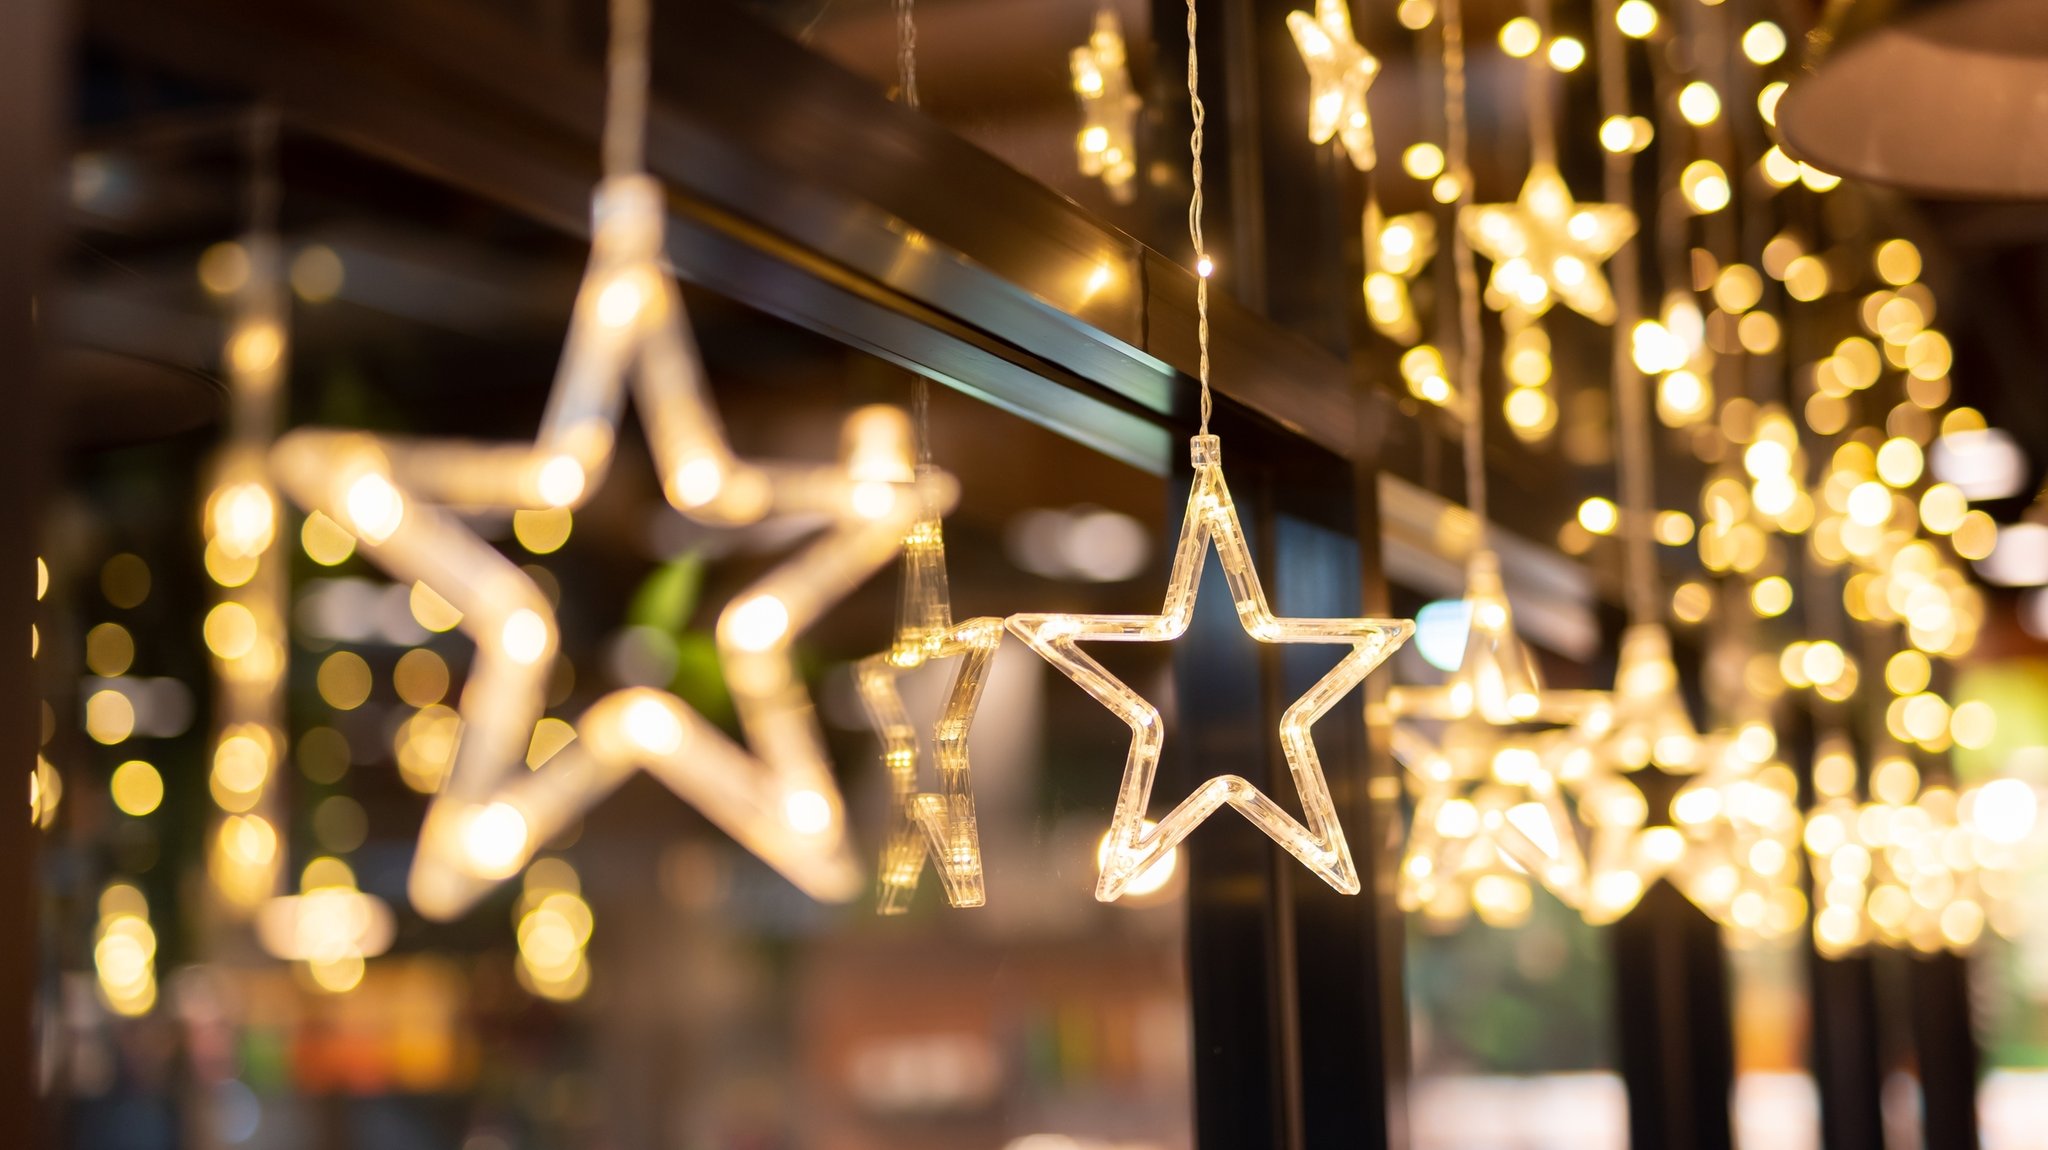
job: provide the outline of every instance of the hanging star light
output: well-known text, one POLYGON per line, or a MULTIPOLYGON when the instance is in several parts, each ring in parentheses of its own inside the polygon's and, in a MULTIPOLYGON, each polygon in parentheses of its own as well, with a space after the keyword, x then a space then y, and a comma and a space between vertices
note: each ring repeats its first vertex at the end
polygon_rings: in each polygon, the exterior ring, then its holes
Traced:
POLYGON ((1404 889, 1417 907, 1430 902, 1429 890, 1463 866, 1489 866, 1488 851, 1461 841, 1480 834, 1524 872, 1535 876, 1569 905, 1576 905, 1584 892, 1585 869, 1571 819, 1545 755, 1562 733, 1527 729, 1530 724, 1573 724, 1603 702, 1598 692, 1545 689, 1533 657, 1515 631, 1496 554, 1482 546, 1470 555, 1465 600, 1470 620, 1462 659, 1448 683, 1434 687, 1390 687, 1385 708, 1396 721, 1394 751, 1412 778, 1419 799, 1403 871, 1404 889), (1472 792, 1485 792, 1476 822, 1451 803, 1471 802, 1472 792), (1424 733, 1424 722, 1441 724, 1434 738, 1424 733), (1470 823, 1471 835, 1452 833, 1470 823))
POLYGON ((1143 100, 1134 92, 1128 69, 1126 47, 1117 13, 1106 7, 1097 13, 1088 42, 1070 52, 1070 74, 1083 116, 1083 125, 1076 137, 1077 160, 1082 175, 1101 179, 1115 202, 1126 205, 1135 199, 1135 121, 1143 100))
POLYGON ((662 270, 663 195, 654 179, 632 175, 609 177, 596 193, 593 252, 541 433, 530 447, 380 440, 356 433, 301 429, 281 441, 272 459, 294 498, 334 519, 357 537, 366 556, 399 579, 423 582, 452 604, 479 650, 458 708, 462 726, 454 763, 428 814, 410 884, 414 907, 433 917, 453 917, 518 869, 538 847, 637 769, 647 769, 807 893, 830 901, 851 898, 860 881, 845 840, 842 804, 789 643, 831 605, 889 561, 926 508, 950 509, 958 488, 945 472, 913 473, 908 420, 891 408, 865 408, 847 421, 845 462, 836 466, 754 463, 734 457, 708 404, 680 293, 662 270), (683 514, 707 523, 739 526, 783 516, 822 517, 828 524, 816 540, 749 587, 722 612, 715 632, 720 659, 747 740, 744 748, 668 692, 634 688, 605 695, 575 722, 577 739, 530 773, 523 765, 559 637, 551 606, 526 574, 462 523, 450 509, 573 508, 583 503, 607 470, 629 377, 667 497, 683 514))
POLYGON ((1369 172, 1377 165, 1374 137, 1366 95, 1380 69, 1379 62, 1356 41, 1346 0, 1317 0, 1314 14, 1298 11, 1288 13, 1287 23, 1310 77, 1309 139, 1320 146, 1336 137, 1356 170, 1369 172))
POLYGON ((1375 199, 1368 198, 1362 225, 1366 270, 1363 289, 1367 312, 1375 328, 1388 338, 1404 345, 1413 345, 1421 336, 1409 286, 1434 256, 1436 248, 1436 223, 1431 213, 1419 211, 1384 217, 1375 199))
POLYGON ((1601 266, 1632 237, 1637 227, 1634 213, 1623 204, 1575 203, 1560 171, 1551 163, 1533 165, 1515 203, 1474 205, 1461 213, 1460 225, 1472 246, 1494 263, 1487 288, 1496 305, 1508 303, 1534 315, 1542 315, 1557 301, 1601 324, 1615 321, 1615 300, 1601 266))
POLYGON ((1001 618, 981 617, 939 630, 905 656, 901 648, 862 660, 855 668, 855 684, 871 721, 883 741, 882 759, 890 778, 894 814, 878 872, 878 913, 892 915, 906 912, 928 858, 937 871, 950 906, 977 907, 986 902, 983 864, 970 777, 969 734, 987 675, 1004 633, 1001 618), (918 790, 919 739, 897 686, 902 673, 927 661, 960 658, 932 736, 940 783, 937 793, 918 790))
POLYGON ((1414 625, 1407 620, 1283 618, 1273 615, 1258 579, 1247 540, 1223 477, 1218 438, 1204 433, 1190 441, 1194 477, 1162 611, 1155 615, 1018 614, 1007 619, 1009 629, 1130 726, 1132 737, 1096 898, 1113 902, 1131 882, 1178 845, 1195 826, 1225 804, 1234 807, 1338 891, 1357 894, 1360 883, 1331 799, 1311 731, 1312 725, 1408 638, 1414 625), (1333 643, 1351 646, 1337 665, 1286 710, 1279 728, 1283 749, 1300 793, 1304 818, 1299 822, 1242 776, 1212 777, 1151 828, 1144 823, 1164 736, 1159 710, 1077 646, 1086 641, 1169 642, 1183 634, 1191 621, 1201 569, 1213 543, 1243 627, 1262 643, 1333 643))

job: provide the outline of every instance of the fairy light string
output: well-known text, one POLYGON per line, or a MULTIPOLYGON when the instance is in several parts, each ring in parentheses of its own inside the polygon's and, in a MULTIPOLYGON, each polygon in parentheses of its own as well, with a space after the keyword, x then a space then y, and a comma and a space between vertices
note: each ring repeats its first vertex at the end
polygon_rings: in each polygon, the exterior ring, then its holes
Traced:
MULTIPOLYGON (((1632 624, 1656 624, 1662 619, 1652 535, 1653 511, 1652 449, 1645 378, 1636 368, 1629 339, 1640 316, 1640 263, 1633 237, 1625 240, 1608 261, 1615 297, 1615 337, 1611 342, 1611 366, 1618 427, 1616 444, 1621 499, 1625 594, 1629 619, 1632 624)), ((1595 17, 1599 101, 1602 121, 1628 116, 1628 63, 1616 17, 1617 0, 1596 0, 1595 17)), ((1603 149, 1603 199, 1615 204, 1631 203, 1634 161, 1631 151, 1603 149)))
MULTIPOLYGON (((1463 448, 1467 502, 1475 521, 1476 545, 1484 546, 1488 520, 1483 434, 1484 410, 1480 396, 1482 341, 1480 290, 1473 249, 1465 228, 1456 225, 1450 229, 1458 306, 1459 344, 1457 372, 1461 406, 1464 413, 1463 448)), ((1444 111, 1446 126, 1446 163, 1458 193, 1451 206, 1454 221, 1469 209, 1474 199, 1474 182, 1469 164, 1468 94, 1461 9, 1461 0, 1447 0, 1441 5, 1442 51, 1444 70, 1444 111)))
POLYGON ((1206 253, 1203 232, 1203 161, 1205 108, 1198 91, 1199 79, 1196 0, 1188 0, 1186 28, 1189 46, 1187 61, 1187 81, 1192 121, 1190 139, 1192 188, 1188 213, 1189 231, 1196 259, 1200 410, 1199 435, 1208 436, 1212 409, 1210 366, 1209 279, 1215 266, 1206 253))
POLYGON ((649 10, 647 0, 612 0, 610 7, 611 26, 607 62, 607 104, 601 144, 604 173, 608 178, 638 174, 644 169, 645 123, 650 78, 648 56, 649 10))

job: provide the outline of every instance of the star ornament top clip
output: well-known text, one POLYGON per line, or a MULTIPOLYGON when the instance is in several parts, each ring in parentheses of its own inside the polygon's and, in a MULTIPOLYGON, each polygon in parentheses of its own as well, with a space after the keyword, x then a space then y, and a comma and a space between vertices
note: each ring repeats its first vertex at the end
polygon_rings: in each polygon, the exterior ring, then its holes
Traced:
POLYGON ((1625 205, 1575 202, 1561 173, 1552 163, 1539 162, 1532 167, 1515 203, 1473 205, 1461 214, 1460 225, 1471 245, 1493 263, 1487 294, 1498 311, 1512 307, 1539 317, 1558 301, 1589 319, 1608 325, 1615 321, 1615 300, 1602 266, 1636 233, 1635 214, 1625 205))
POLYGON ((1358 42, 1354 34, 1346 0, 1317 0, 1314 15, 1300 10, 1288 14, 1287 23, 1310 77, 1309 139, 1320 146, 1336 137, 1357 171, 1369 171, 1376 166, 1375 140, 1366 95, 1381 68, 1378 61, 1358 42))
POLYGON ((452 764, 428 812, 409 884, 414 907, 432 918, 453 918, 523 866, 536 849, 636 771, 646 769, 806 893, 840 902, 857 894, 861 876, 847 843, 843 805, 790 643, 831 605, 888 563, 920 517, 952 508, 958 485, 943 471, 914 469, 909 420, 893 408, 864 409, 847 419, 844 460, 837 464, 754 463, 735 457, 711 408, 679 290, 660 265, 665 205, 658 182, 632 173, 608 178, 596 192, 594 246, 541 429, 532 444, 400 441, 329 429, 300 429, 282 439, 271 455, 283 485, 300 504, 327 514, 355 535, 365 556, 397 579, 425 584, 462 612, 460 626, 478 647, 457 708, 461 726, 452 764), (599 698, 574 724, 576 738, 530 770, 527 761, 560 636, 552 607, 529 576, 469 527, 459 512, 580 507, 609 467, 629 382, 667 498, 682 514, 710 524, 739 525, 782 516, 824 520, 820 534, 726 605, 715 629, 720 662, 744 732, 744 747, 667 691, 630 687, 599 698))
POLYGON ((1246 536, 1224 480, 1218 437, 1202 434, 1190 441, 1194 478, 1162 608, 1156 615, 1018 614, 1006 620, 1010 630, 1130 726, 1132 737, 1095 894, 1099 901, 1112 901, 1219 807, 1231 805, 1334 888, 1349 895, 1360 891, 1360 881, 1333 805, 1310 727, 1399 647, 1414 631, 1408 620, 1287 618, 1274 615, 1259 582, 1246 536), (1300 822, 1244 777, 1224 774, 1207 780, 1152 827, 1145 820, 1164 739, 1160 711, 1080 648, 1083 641, 1169 642, 1184 634, 1191 621, 1201 572, 1213 543, 1242 626, 1261 643, 1337 643, 1350 647, 1334 668, 1285 711, 1279 730, 1283 750, 1300 794, 1304 818, 1300 822))

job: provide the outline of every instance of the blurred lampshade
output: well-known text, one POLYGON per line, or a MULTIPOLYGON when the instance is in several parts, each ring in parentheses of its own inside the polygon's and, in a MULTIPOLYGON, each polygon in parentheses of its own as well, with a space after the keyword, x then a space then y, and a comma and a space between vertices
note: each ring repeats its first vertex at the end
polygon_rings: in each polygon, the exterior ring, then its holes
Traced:
POLYGON ((2048 149, 2018 145, 2048 138, 2048 21, 2038 0, 1962 0, 1939 4, 1860 1, 1841 6, 1812 43, 1826 53, 1810 76, 1794 81, 1777 108, 1777 121, 1790 153, 1824 171, 1930 195, 1971 198, 2048 199, 2048 149))

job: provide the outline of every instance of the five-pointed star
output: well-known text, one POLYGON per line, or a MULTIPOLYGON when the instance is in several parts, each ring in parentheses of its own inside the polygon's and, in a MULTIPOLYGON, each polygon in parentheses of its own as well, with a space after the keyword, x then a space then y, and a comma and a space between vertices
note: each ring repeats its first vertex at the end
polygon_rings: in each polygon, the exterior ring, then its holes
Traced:
POLYGON ((1312 725, 1412 635, 1414 624, 1408 620, 1285 618, 1274 616, 1260 585, 1246 538, 1224 480, 1217 436, 1199 435, 1190 442, 1194 476, 1162 610, 1156 615, 1018 614, 1007 619, 1008 628, 1130 726, 1132 738, 1097 886, 1098 901, 1112 901, 1220 806, 1231 805, 1338 891, 1357 894, 1361 885, 1331 799, 1311 731, 1312 725), (1279 726, 1282 746, 1302 802, 1304 820, 1299 822, 1250 782, 1236 774, 1211 777, 1148 831, 1145 818, 1164 737, 1159 710, 1076 645, 1085 641, 1166 642, 1180 637, 1191 622, 1200 574, 1213 542, 1241 622, 1252 638, 1265 643, 1338 643, 1351 648, 1330 672, 1287 709, 1279 726))
POLYGON ((868 657, 855 666, 855 683, 866 710, 882 742, 882 757, 891 781, 894 815, 878 872, 878 913, 889 915, 907 912, 928 857, 936 868, 950 906, 979 907, 986 901, 983 863, 970 778, 969 734, 990 666, 1003 637, 1003 619, 983 616, 947 628, 931 637, 909 657, 895 650, 868 657), (918 790, 919 739, 896 684, 902 673, 929 660, 959 657, 942 712, 932 728, 940 783, 937 793, 918 790))
POLYGON ((944 472, 913 476, 907 418, 889 409, 866 409, 848 420, 847 461, 837 466, 754 464, 734 457, 710 408, 678 289, 661 268, 664 201, 659 183, 645 176, 610 177, 596 192, 593 252, 541 430, 532 446, 382 440, 358 433, 311 429, 285 436, 272 454, 275 468, 294 499, 335 519, 356 535, 366 556, 398 579, 422 582, 456 606, 478 650, 460 700, 461 731, 451 768, 427 815, 410 881, 411 901, 424 915, 452 918, 523 866, 534 850, 639 768, 648 770, 806 892, 823 899, 852 898, 860 879, 846 841, 843 808, 806 690, 788 645, 830 605, 887 563, 926 508, 950 509, 958 488, 944 472), (745 590, 720 615, 715 638, 747 743, 745 749, 666 691, 637 688, 613 692, 594 703, 576 722, 577 739, 531 772, 524 765, 559 638, 553 610, 531 579, 450 509, 575 508, 608 468, 629 378, 667 495, 682 513, 711 523, 742 524, 782 515, 818 516, 828 523, 819 537, 745 590))
POLYGON ((1543 315, 1556 299, 1598 323, 1613 323, 1616 304, 1601 266, 1636 232, 1636 219, 1627 205, 1575 203, 1559 170, 1549 163, 1534 164, 1515 203, 1474 205, 1461 212, 1461 226, 1471 245, 1493 263, 1488 290, 1498 306, 1509 304, 1533 315, 1543 315))
POLYGON ((1287 23, 1310 76, 1309 136, 1312 142, 1323 145, 1335 135, 1358 171, 1370 171, 1376 164, 1375 144, 1366 95, 1381 66, 1355 39, 1346 0, 1317 0, 1314 16, 1300 10, 1288 14, 1287 23))
POLYGON ((1418 211, 1385 218, 1375 200, 1369 198, 1363 214, 1362 228, 1365 265, 1364 295, 1369 318, 1382 335, 1408 346, 1420 338, 1420 328, 1411 299, 1409 285, 1434 256, 1436 245, 1436 223, 1431 213, 1418 211))
POLYGON ((1475 837, 1485 839, 1570 905, 1577 905, 1584 889, 1585 867, 1575 830, 1546 754, 1563 732, 1527 730, 1526 725, 1575 723, 1602 701, 1598 692, 1545 689, 1533 657, 1516 632, 1496 555, 1482 546, 1468 560, 1468 632, 1460 663, 1447 683, 1434 687, 1397 686, 1389 689, 1385 710, 1395 719, 1393 749, 1414 780, 1418 798, 1402 880, 1422 884, 1453 873, 1464 860, 1486 861, 1469 853, 1475 837), (1483 810, 1473 807, 1469 794, 1479 790, 1495 800, 1483 810), (1434 738, 1424 732, 1417 720, 1443 723, 1434 738))

